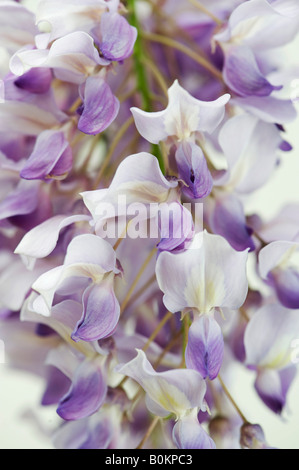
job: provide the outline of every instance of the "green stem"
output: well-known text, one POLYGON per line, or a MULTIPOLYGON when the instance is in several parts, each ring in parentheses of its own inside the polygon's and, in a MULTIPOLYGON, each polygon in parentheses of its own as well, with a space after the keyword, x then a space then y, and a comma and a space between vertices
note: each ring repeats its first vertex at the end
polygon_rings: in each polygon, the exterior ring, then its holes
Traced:
MULTIPOLYGON (((135 69, 137 80, 137 88, 141 96, 142 100, 142 107, 144 111, 149 112, 151 111, 151 94, 148 85, 146 73, 146 70, 143 64, 144 55, 144 51, 138 18, 136 12, 136 5, 135 0, 127 0, 127 4, 130 12, 129 17, 130 24, 136 28, 138 33, 134 48, 133 56, 135 69)), ((162 172, 165 173, 165 167, 162 153, 159 146, 152 144, 151 150, 158 160, 162 172)))
POLYGON ((141 95, 142 99, 142 104, 143 110, 149 112, 151 109, 151 104, 150 93, 147 84, 147 79, 145 69, 142 64, 143 50, 142 41, 140 31, 140 27, 136 12, 136 7, 135 0, 127 0, 128 5, 130 12, 129 18, 131 25, 137 29, 137 37, 134 48, 133 56, 134 60, 134 64, 137 77, 137 87, 141 95))

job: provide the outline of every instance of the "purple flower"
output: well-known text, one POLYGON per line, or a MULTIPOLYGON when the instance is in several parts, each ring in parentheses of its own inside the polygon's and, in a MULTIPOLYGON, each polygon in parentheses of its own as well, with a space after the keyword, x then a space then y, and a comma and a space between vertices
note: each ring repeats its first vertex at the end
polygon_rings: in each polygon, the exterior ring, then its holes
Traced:
POLYGON ((297 242, 279 241, 275 241, 262 249, 259 254, 259 266, 261 277, 274 287, 278 298, 282 305, 288 308, 295 309, 299 309, 299 296, 298 292, 299 286, 299 276, 298 253, 299 246, 297 242))
POLYGON ((223 72, 224 79, 229 87, 238 97, 231 102, 252 112, 267 122, 276 122, 280 123, 287 122, 293 118, 295 111, 290 100, 289 101, 270 96, 274 92, 281 89, 281 86, 272 85, 268 78, 268 74, 274 68, 271 62, 271 56, 267 57, 265 53, 284 45, 291 41, 297 33, 299 20, 299 12, 294 1, 287 5, 282 2, 269 2, 265 0, 250 0, 239 5, 232 13, 226 26, 214 36, 214 40, 221 45, 225 58, 223 72))
POLYGON ((248 114, 242 114, 229 119, 223 126, 219 134, 219 142, 227 160, 228 166, 228 170, 221 178, 217 179, 216 184, 235 190, 238 194, 251 193, 264 185, 270 177, 274 170, 278 159, 278 153, 282 140, 279 130, 275 125, 263 122, 256 117, 248 114))
POLYGON ((212 102, 206 102, 198 100, 192 96, 179 85, 178 81, 175 81, 168 91, 169 102, 167 107, 164 111, 148 113, 137 108, 131 108, 138 131, 148 141, 156 144, 170 137, 175 137, 179 142, 193 139, 195 134, 201 132, 206 132, 210 134, 214 131, 223 119, 225 112, 225 107, 231 96, 227 94, 212 102))
POLYGON ((260 97, 269 96, 274 90, 280 90, 283 86, 273 86, 264 76, 259 67, 253 52, 249 47, 243 46, 239 46, 235 47, 233 46, 228 48, 225 55, 224 72, 223 70, 224 79, 230 89, 238 95, 243 97, 250 96, 256 96, 260 97))
POLYGON ((38 276, 42 274, 47 268, 44 264, 37 264, 35 271, 28 272, 22 261, 19 257, 15 257, 11 252, 6 249, 2 248, 0 252, 0 310, 8 310, 12 312, 19 312, 31 288, 31 286, 38 276), (15 281, 18 285, 18 289, 14 289, 15 281))
POLYGON ((72 384, 68 392, 60 399, 57 410, 58 415, 65 420, 77 420, 89 416, 97 411, 103 403, 107 392, 107 387, 101 367, 96 361, 88 360, 84 360, 76 370, 72 380, 72 384))
POLYGON ((191 212, 177 201, 166 204, 160 204, 157 216, 161 239, 157 247, 159 252, 166 251, 177 251, 184 250, 192 240, 194 233, 194 225, 191 212))
POLYGON ((224 350, 224 343, 220 326, 218 324, 214 318, 204 315, 194 321, 189 330, 188 339, 185 355, 186 364, 187 368, 196 370, 201 374, 204 379, 208 378, 213 381, 218 375, 222 363, 224 350))
POLYGON ((78 124, 78 130, 87 134, 95 135, 105 130, 115 119, 119 111, 119 102, 112 92, 107 83, 102 79, 98 77, 89 77, 84 86, 83 97, 83 105, 79 109, 80 118, 78 124))
POLYGON ((38 29, 35 23, 35 15, 24 6, 15 2, 3 2, 0 6, 0 32, 1 46, 7 48, 12 54, 23 45, 29 44, 34 42, 34 36, 38 33, 38 29))
POLYGON ((109 62, 112 61, 116 61, 120 62, 126 59, 132 54, 137 35, 137 30, 128 23, 125 18, 116 13, 102 13, 100 25, 93 29, 91 33, 95 40, 103 57, 109 62))
POLYGON ((49 255, 54 249, 58 240, 60 232, 66 227, 74 223, 82 221, 89 221, 91 216, 83 215, 77 215, 65 217, 64 215, 58 215, 51 218, 49 218, 41 224, 35 227, 31 230, 27 232, 18 245, 14 252, 21 255, 23 260, 28 268, 32 268, 37 258, 43 258, 49 255))
POLYGON ((296 367, 292 364, 291 359, 292 351, 291 347, 292 341, 298 337, 299 327, 298 318, 298 311, 294 310, 289 310, 276 304, 270 304, 261 308, 256 312, 246 328, 244 340, 246 355, 246 361, 247 365, 256 367, 257 371, 257 375, 255 386, 257 392, 266 405, 273 411, 280 414, 285 406, 287 393, 296 373, 296 367))
POLYGON ((119 165, 108 189, 103 189, 92 191, 82 192, 84 202, 91 214, 93 218, 96 233, 101 234, 106 223, 111 218, 114 229, 116 217, 120 218, 129 215, 129 205, 132 209, 132 215, 135 215, 134 204, 138 204, 138 208, 142 210, 139 221, 143 220, 146 221, 149 216, 155 218, 158 214, 159 204, 164 203, 172 203, 179 200, 178 180, 167 180, 161 172, 157 158, 148 153, 143 152, 138 154, 128 156, 119 165), (153 204, 153 209, 151 213, 148 213, 150 204, 153 204))
POLYGON ((183 143, 179 145, 176 154, 176 160, 178 168, 179 176, 184 182, 183 191, 186 195, 192 199, 202 199, 209 195, 213 187, 213 180, 203 153, 200 147, 192 143, 183 143))
POLYGON ((45 93, 50 90, 52 79, 52 74, 50 70, 46 68, 35 68, 37 69, 32 69, 27 72, 19 77, 14 81, 15 86, 22 89, 26 90, 32 93, 39 94, 45 93))
POLYGON ((255 249, 255 244, 252 238, 253 230, 248 226, 244 212, 243 206, 241 202, 234 193, 227 193, 220 191, 215 191, 215 199, 212 200, 210 204, 210 212, 208 216, 209 224, 214 233, 216 233, 224 237, 236 251, 242 251, 248 248, 252 251, 255 249))
POLYGON ((37 7, 36 20, 37 24, 45 22, 50 25, 50 33, 44 33, 39 35, 38 40, 39 47, 44 48, 51 42, 56 39, 64 36, 75 31, 84 31, 89 32, 98 22, 103 14, 108 10, 112 12, 118 11, 119 0, 86 0, 80 4, 77 0, 65 0, 62 5, 58 0, 40 0, 37 7))
POLYGON ((192 199, 204 198, 211 192, 213 185, 213 181, 206 161, 202 151, 195 143, 197 137, 204 133, 212 134, 223 119, 225 112, 225 106, 230 99, 230 95, 224 95, 217 100, 212 102, 204 102, 196 99, 180 86, 177 80, 168 90, 169 103, 167 107, 164 111, 150 113, 142 111, 136 108, 131 108, 137 129, 142 136, 150 142, 157 144, 161 141, 166 141, 170 142, 173 138, 177 149, 175 156, 179 175, 186 185, 183 189, 184 193, 192 199))
POLYGON ((117 424, 113 422, 108 413, 101 410, 100 412, 92 415, 92 416, 75 421, 69 421, 67 422, 55 432, 54 441, 55 448, 60 449, 108 449, 115 441, 115 435, 117 431, 117 424))
POLYGON ((46 180, 52 178, 57 179, 61 179, 65 178, 72 167, 72 151, 63 133, 58 131, 45 131, 38 136, 38 137, 33 151, 22 170, 20 174, 21 178, 32 180, 37 179, 46 180))
POLYGON ((196 313, 207 314, 217 307, 226 307, 234 309, 240 307, 243 303, 247 294, 248 287, 246 273, 247 250, 242 252, 236 252, 222 237, 205 232, 196 235, 191 245, 185 252, 176 254, 165 252, 161 253, 157 261, 156 270, 157 281, 164 294, 163 300, 166 308, 172 312, 186 312, 192 310, 196 313))
POLYGON ((32 68, 48 67, 54 70, 54 75, 61 80, 79 84, 84 82, 89 75, 98 65, 105 65, 102 60, 97 50, 94 46, 94 42, 91 36, 86 33, 81 31, 77 31, 61 38, 52 43, 49 49, 38 49, 30 47, 26 47, 17 52, 10 60, 10 69, 16 75, 21 76, 32 68))
POLYGON ((240 443, 242 448, 249 449, 270 449, 266 442, 264 433, 262 427, 256 424, 254 426, 253 424, 245 423, 241 428, 241 436, 240 443))
POLYGON ((41 295, 40 299, 41 311, 45 315, 51 315, 51 308, 56 291, 69 295, 78 291, 78 283, 74 282, 77 277, 83 288, 82 300, 83 308, 82 317, 77 323, 72 334, 72 339, 76 341, 82 340, 93 341, 111 335, 116 328, 120 312, 120 308, 113 290, 113 284, 114 276, 120 273, 117 266, 115 252, 109 243, 94 235, 84 234, 74 238, 69 245, 63 265, 52 269, 36 280, 32 287, 41 295))
POLYGON ((216 449, 216 446, 214 442, 199 423, 196 414, 191 413, 185 417, 179 420, 175 425, 173 429, 173 438, 174 442, 179 449, 216 449))
POLYGON ((132 378, 140 384, 146 392, 146 402, 147 406, 151 412, 160 416, 164 417, 172 413, 178 418, 183 417, 187 411, 197 407, 206 410, 204 402, 204 398, 206 390, 206 385, 200 374, 196 371, 192 370, 180 369, 157 373, 152 367, 143 351, 137 349, 137 356, 133 360, 126 364, 117 366, 116 371, 132 378))

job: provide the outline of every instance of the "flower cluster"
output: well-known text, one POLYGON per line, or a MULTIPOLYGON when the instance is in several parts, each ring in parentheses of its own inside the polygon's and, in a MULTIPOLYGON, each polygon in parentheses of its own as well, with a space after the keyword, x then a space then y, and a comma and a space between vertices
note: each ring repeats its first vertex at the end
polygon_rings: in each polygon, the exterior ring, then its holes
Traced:
POLYGON ((299 335, 299 229, 294 206, 287 209, 273 220, 265 222, 259 214, 247 214, 244 203, 278 171, 278 163, 292 147, 285 138, 285 125, 297 118, 293 101, 284 94, 292 79, 280 58, 281 50, 294 39, 299 27, 298 0, 126 0, 38 0, 34 2, 6 0, 0 3, 0 34, 3 51, 0 67, 3 95, 0 105, 0 299, 1 339, 5 344, 8 363, 43 378, 45 384, 41 404, 54 407, 59 417, 52 439, 56 448, 105 449, 137 448, 200 449, 231 448, 270 448, 259 424, 249 423, 226 387, 231 366, 236 362, 256 373, 255 391, 266 406, 279 415, 285 409, 288 391, 296 373, 291 344, 299 335), (252 265, 256 281, 252 285, 248 273, 252 265))

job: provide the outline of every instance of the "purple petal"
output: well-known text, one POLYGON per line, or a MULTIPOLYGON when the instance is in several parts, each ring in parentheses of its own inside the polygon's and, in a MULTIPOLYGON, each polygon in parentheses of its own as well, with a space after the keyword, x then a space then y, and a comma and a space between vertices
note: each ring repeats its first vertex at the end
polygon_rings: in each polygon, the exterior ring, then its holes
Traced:
MULTIPOLYGON (((228 185, 234 187, 238 193, 251 193, 256 190, 265 185, 275 169, 278 157, 277 152, 282 141, 280 133, 276 126, 267 122, 263 122, 251 113, 244 113, 233 117, 226 122, 219 133, 219 142, 224 152, 228 165, 228 171, 219 179, 217 179, 217 185, 228 185), (263 154, 263 158, 259 157, 263 154)), ((255 98, 263 100, 267 98, 255 98)))
POLYGON ((101 19, 100 30, 102 38, 99 42, 99 47, 103 56, 110 61, 122 61, 131 55, 133 50, 137 35, 137 30, 128 23, 126 19, 117 13, 109 13, 107 12, 102 15, 101 19))
POLYGON ((242 318, 240 318, 230 334, 228 343, 231 350, 236 359, 241 363, 245 361, 246 355, 244 343, 244 335, 247 324, 246 320, 242 318))
POLYGON ((258 394, 267 407, 269 407, 274 413, 281 414, 284 404, 281 394, 281 390, 278 372, 274 370, 264 370, 258 374, 257 378, 255 382, 255 388, 258 394))
POLYGON ((40 179, 45 180, 50 177, 63 178, 72 169, 72 152, 67 140, 62 132, 48 130, 41 133, 38 137, 33 151, 22 170, 20 176, 25 179, 40 179))
POLYGON ((274 241, 262 249, 259 254, 259 271, 262 278, 268 281, 274 288, 278 298, 283 306, 293 309, 299 308, 299 297, 298 293, 299 283, 299 272, 297 267, 292 262, 294 255, 296 259, 299 248, 298 242, 294 241, 274 241))
POLYGON ((242 2, 233 12, 229 19, 227 27, 215 36, 216 40, 223 41, 239 40, 241 30, 242 32, 242 41, 246 42, 253 50, 263 51, 283 46, 292 40, 297 33, 298 29, 298 24, 296 16, 298 9, 298 5, 294 5, 295 1, 277 0, 265 1, 259 0, 251 2, 242 2))
POLYGON ((289 389, 295 378, 297 373, 297 369, 295 365, 292 365, 288 367, 279 371, 279 374, 281 383, 281 387, 282 395, 284 398, 286 400, 289 389))
POLYGON ((285 124, 293 121, 296 119, 297 115, 294 104, 291 100, 285 100, 270 96, 259 97, 257 96, 251 96, 249 97, 236 97, 231 100, 231 104, 239 106, 247 111, 248 111, 258 117, 262 120, 269 123, 275 123, 285 124))
POLYGON ((266 304, 255 312, 253 316, 250 320, 246 328, 244 339, 246 354, 246 362, 248 366, 255 366, 282 369, 290 364, 290 354, 292 341, 299 337, 299 318, 297 310, 290 310, 285 308, 278 304, 266 304))
POLYGON ((50 69, 46 68, 33 68, 21 76, 16 79, 14 83, 17 87, 36 94, 41 94, 46 93, 50 89, 52 78, 52 73, 50 69))
POLYGON ((288 308, 293 309, 299 309, 299 272, 290 266, 289 268, 283 269, 278 269, 270 275, 270 279, 273 281, 277 296, 282 305, 288 308))
POLYGON ((267 246, 262 249, 259 254, 259 272, 261 276, 265 280, 269 278, 269 274, 274 271, 278 268, 281 269, 285 267, 289 267, 291 259, 291 254, 296 255, 299 249, 299 245, 296 241, 292 241, 284 240, 282 241, 278 240, 271 243, 268 243, 267 246), (284 262, 282 265, 282 260, 284 262))
POLYGON ((35 332, 36 335, 44 338, 47 337, 54 335, 55 335, 55 331, 51 328, 45 324, 39 323, 38 323, 36 327, 35 332))
POLYGON ((107 419, 99 423, 91 429, 85 441, 80 445, 79 449, 107 449, 110 443, 113 438, 113 432, 114 430, 112 426, 111 422, 107 419))
MULTIPOLYGON (((0 105, 0 124, 1 132, 8 133, 13 132, 21 135, 36 136, 46 129, 55 127, 55 126, 60 125, 64 115, 59 111, 55 111, 52 109, 47 111, 39 104, 31 103, 23 101, 6 101, 0 105)), ((39 101, 43 101, 42 100, 42 95, 34 95, 30 94, 31 96, 39 97, 39 101)), ((43 100, 50 104, 50 100, 43 100)))
POLYGON ((214 209, 209 220, 212 230, 217 234, 221 235, 226 238, 226 239, 235 250, 242 251, 248 248, 252 251, 256 248, 252 238, 252 230, 247 225, 243 206, 240 200, 233 194, 223 195, 216 200, 214 209))
POLYGON ((161 204, 159 207, 159 219, 158 223, 161 235, 161 241, 157 246, 160 252, 163 251, 172 251, 184 247, 184 242, 192 239, 193 229, 193 223, 192 214, 178 202, 174 202, 170 204, 161 204))
POLYGON ((102 79, 98 77, 90 77, 86 80, 84 95, 84 106, 83 111, 78 123, 78 129, 86 134, 95 135, 106 129, 115 119, 119 110, 119 102, 112 92, 107 83, 102 79))
POLYGON ((44 190, 40 190, 37 195, 36 203, 37 207, 31 212, 29 216, 26 214, 12 216, 9 220, 12 224, 23 229, 24 230, 28 231, 37 225, 41 224, 43 222, 53 215, 52 212, 52 202, 50 198, 49 193, 44 190))
POLYGON ((281 414, 286 403, 287 393, 296 373, 296 368, 292 366, 279 372, 273 369, 265 369, 260 371, 255 382, 255 387, 258 394, 263 401, 274 413, 281 414))
POLYGON ((188 186, 183 188, 184 193, 192 199, 200 199, 209 195, 213 187, 213 182, 211 174, 208 168, 206 160, 202 151, 198 146, 192 143, 180 144, 176 153, 176 161, 178 166, 179 176, 188 186))
POLYGON ((180 449, 216 449, 216 446, 214 442, 199 423, 196 416, 190 415, 178 421, 175 425, 173 429, 173 439, 176 446, 180 449))
POLYGON ((100 367, 94 362, 86 360, 79 367, 76 371, 71 387, 66 395, 60 400, 57 412, 62 419, 69 420, 77 420, 89 416, 97 411, 101 406, 105 398, 107 390, 107 386, 100 367))
POLYGON ((246 423, 241 427, 240 434, 240 444, 242 448, 249 449, 265 449, 269 448, 266 442, 265 437, 263 430, 260 425, 254 424, 246 423))
POLYGON ((28 44, 34 42, 34 36, 38 33, 38 29, 35 23, 35 16, 32 11, 31 11, 23 5, 13 2, 0 2, 0 30, 1 46, 9 51, 13 51, 19 49, 24 44, 28 44))
POLYGON ((70 381, 60 370, 55 367, 49 366, 49 373, 47 379, 48 381, 47 386, 42 398, 41 404, 44 406, 50 405, 58 403, 60 399, 69 389, 70 385, 70 381))
POLYGON ((81 340, 88 341, 94 341, 105 338, 112 335, 117 325, 120 313, 120 307, 111 285, 107 282, 103 282, 99 285, 90 285, 85 291, 83 297, 83 304, 84 308, 83 315, 72 334, 72 340, 77 341, 81 340))
POLYGON ((215 319, 207 315, 203 315, 192 324, 189 330, 188 342, 185 354, 186 364, 188 368, 197 370, 205 380, 208 376, 210 380, 214 380, 218 374, 222 364, 224 349, 224 343, 221 329, 215 319))
POLYGON ((254 54, 249 47, 241 46, 229 49, 225 58, 224 77, 225 81, 230 88, 240 96, 258 96, 260 97, 269 96, 273 90, 281 89, 281 87, 276 87, 271 85, 261 72, 256 61, 254 54))
POLYGON ((114 428, 109 418, 101 412, 89 418, 85 418, 81 420, 66 423, 57 430, 54 436, 54 445, 56 449, 107 449, 109 446, 114 436, 114 428))
POLYGON ((0 204, 0 220, 10 217, 21 215, 25 215, 32 213, 36 209, 38 202, 38 185, 30 183, 20 182, 16 189, 10 193, 8 195, 0 204))
POLYGON ((288 142, 287 141, 283 141, 280 145, 279 149, 285 152, 288 152, 293 150, 293 146, 288 142))
POLYGON ((9 256, 9 252, 5 252, 5 250, 1 250, 0 290, 0 309, 4 309, 3 313, 5 316, 5 311, 9 310, 13 312, 19 312, 22 307, 27 295, 31 288, 31 286, 37 276, 43 272, 44 267, 39 267, 34 271, 28 271, 20 258, 13 255, 9 256))

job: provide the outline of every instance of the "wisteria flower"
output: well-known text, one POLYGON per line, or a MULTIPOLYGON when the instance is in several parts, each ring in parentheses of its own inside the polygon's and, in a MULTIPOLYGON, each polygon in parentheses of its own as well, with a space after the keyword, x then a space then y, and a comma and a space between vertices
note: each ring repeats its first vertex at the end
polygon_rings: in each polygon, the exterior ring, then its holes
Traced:
POLYGON ((271 66, 271 56, 268 64, 266 60, 262 65, 261 58, 265 52, 284 45, 293 39, 297 32, 299 19, 298 14, 298 9, 295 2, 288 2, 288 6, 281 2, 270 2, 266 0, 251 0, 238 6, 232 13, 226 27, 213 37, 220 44, 224 53, 224 60, 223 77, 230 89, 237 95, 236 102, 241 106, 254 112, 269 122, 273 122, 273 112, 275 108, 280 115, 275 122, 284 123, 294 118, 294 112, 291 101, 280 103, 278 98, 270 96, 274 92, 282 88, 281 84, 272 84, 267 75, 273 70, 271 66))
POLYGON ((277 241, 272 243, 271 243, 262 249, 259 255, 259 265, 261 277, 269 282, 274 288, 278 298, 282 305, 288 308, 295 309, 299 309, 298 286, 299 274, 298 267, 298 242, 277 241))
POLYGON ((296 366, 291 362, 292 348, 292 341, 298 337, 298 312, 295 310, 289 310, 276 304, 269 304, 258 310, 247 326, 244 341, 246 352, 246 361, 249 366, 256 368, 257 372, 257 377, 255 383, 255 387, 259 395, 268 407, 276 413, 281 413, 285 407, 288 390, 296 374, 296 366), (267 331, 267 338, 264 338, 263 331, 267 331))
POLYGON ((215 308, 223 308, 238 309, 244 302, 248 287, 246 273, 247 250, 243 252, 235 252, 222 237, 204 233, 197 234, 189 249, 180 254, 162 253, 157 261, 156 272, 159 285, 164 294, 163 300, 166 308, 173 312, 182 312, 182 314, 193 311, 195 320, 190 328, 186 353, 186 363, 188 367, 198 370, 205 379, 208 375, 212 380, 217 376, 222 363, 224 346, 221 329, 213 316, 215 308))
POLYGON ((182 429, 188 421, 190 412, 199 408, 206 410, 206 406, 204 402, 204 397, 206 390, 206 386, 200 374, 195 371, 189 370, 176 370, 156 373, 148 361, 143 351, 137 350, 137 356, 130 363, 117 367, 117 372, 127 375, 135 380, 143 387, 146 392, 146 400, 147 406, 151 412, 163 417, 169 414, 174 414, 178 420, 174 427, 173 433, 174 439, 179 448, 213 448, 213 442, 201 427, 194 415, 192 419, 193 429, 196 433, 196 438, 191 431, 190 435, 185 434, 183 438, 181 437, 182 429))
POLYGON ((212 102, 205 102, 198 100, 192 96, 175 81, 168 91, 168 96, 169 102, 167 108, 162 111, 154 113, 148 113, 136 108, 131 109, 139 133, 148 141, 156 144, 162 141, 174 139, 177 147, 176 158, 179 176, 183 179, 187 187, 185 191, 191 198, 198 199, 206 197, 211 191, 213 184, 213 180, 203 153, 200 147, 196 144, 196 140, 204 133, 212 134, 223 119, 225 112, 225 107, 231 96, 227 94, 212 102))
POLYGON ((121 274, 117 265, 115 252, 109 243, 94 235, 85 234, 74 238, 69 245, 63 265, 49 271, 35 281, 32 288, 41 295, 35 302, 35 309, 45 315, 49 315, 55 294, 68 295, 73 294, 83 287, 83 293, 81 299, 83 306, 83 314, 72 334, 72 338, 77 341, 81 339, 91 341, 109 336, 116 328, 119 316, 119 305, 113 290, 113 280, 115 275, 121 274), (78 282, 69 282, 73 280, 78 282))

